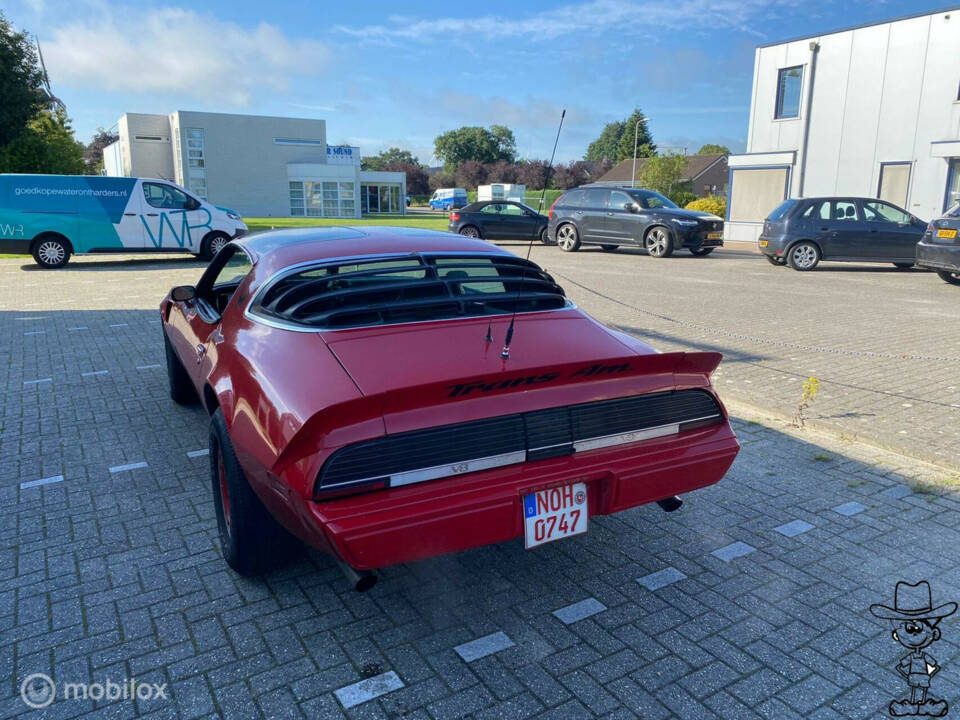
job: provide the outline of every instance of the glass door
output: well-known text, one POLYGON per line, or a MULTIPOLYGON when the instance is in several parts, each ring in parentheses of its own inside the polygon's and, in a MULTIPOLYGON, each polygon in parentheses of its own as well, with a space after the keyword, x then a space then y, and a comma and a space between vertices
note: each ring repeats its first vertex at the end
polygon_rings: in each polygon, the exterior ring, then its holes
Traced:
POLYGON ((374 185, 366 185, 363 191, 365 211, 368 213, 376 213, 380 212, 378 186, 374 185))

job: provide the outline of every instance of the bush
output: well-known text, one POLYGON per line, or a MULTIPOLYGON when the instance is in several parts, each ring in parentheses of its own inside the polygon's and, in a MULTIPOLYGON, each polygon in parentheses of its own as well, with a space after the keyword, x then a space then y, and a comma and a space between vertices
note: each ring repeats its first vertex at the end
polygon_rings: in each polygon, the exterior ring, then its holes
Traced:
POLYGON ((712 195, 696 199, 684 206, 688 209, 710 213, 722 218, 726 217, 726 198, 721 196, 712 195))
POLYGON ((697 196, 688 190, 684 189, 678 189, 669 193, 668 196, 677 206, 683 208, 689 203, 696 200, 697 196))

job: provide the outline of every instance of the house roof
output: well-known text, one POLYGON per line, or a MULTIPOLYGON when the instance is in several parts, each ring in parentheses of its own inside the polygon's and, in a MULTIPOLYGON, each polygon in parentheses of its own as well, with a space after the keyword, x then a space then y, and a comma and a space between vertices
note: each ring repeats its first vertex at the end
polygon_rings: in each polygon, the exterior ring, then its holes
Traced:
MULTIPOLYGON (((725 155, 710 154, 712 155, 690 155, 684 157, 686 162, 681 181, 692 181, 719 161, 725 159, 725 155)), ((633 157, 622 161, 605 174, 595 181, 605 183, 614 182, 632 182, 633 157)), ((638 179, 648 158, 636 158, 636 171, 638 179)))

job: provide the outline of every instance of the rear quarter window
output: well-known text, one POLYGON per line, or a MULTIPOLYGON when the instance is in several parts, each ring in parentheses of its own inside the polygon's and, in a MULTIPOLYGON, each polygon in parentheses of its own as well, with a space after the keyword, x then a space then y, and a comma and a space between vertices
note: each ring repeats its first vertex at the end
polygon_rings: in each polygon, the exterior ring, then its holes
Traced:
POLYGON ((556 205, 560 207, 580 206, 584 204, 584 190, 572 190, 561 196, 556 205))
POLYGON ((768 215, 767 220, 772 221, 778 221, 783 220, 796 204, 796 200, 786 200, 779 205, 768 215))

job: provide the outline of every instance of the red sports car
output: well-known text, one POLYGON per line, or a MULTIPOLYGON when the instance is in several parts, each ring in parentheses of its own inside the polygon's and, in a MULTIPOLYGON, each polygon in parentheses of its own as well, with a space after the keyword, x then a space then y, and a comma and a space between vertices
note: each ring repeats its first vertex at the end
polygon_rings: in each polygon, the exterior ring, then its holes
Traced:
POLYGON ((587 531, 589 518, 656 501, 668 511, 679 506, 678 494, 718 482, 732 463, 740 447, 708 378, 721 359, 718 353, 659 353, 636 338, 601 325, 571 303, 551 276, 536 265, 480 240, 427 230, 329 227, 269 232, 231 242, 215 257, 196 286, 175 287, 160 305, 172 398, 182 404, 200 399, 210 415, 210 463, 213 494, 225 560, 240 574, 257 574, 281 558, 299 540, 333 555, 359 590, 373 586, 376 568, 523 537, 528 548, 587 531))

